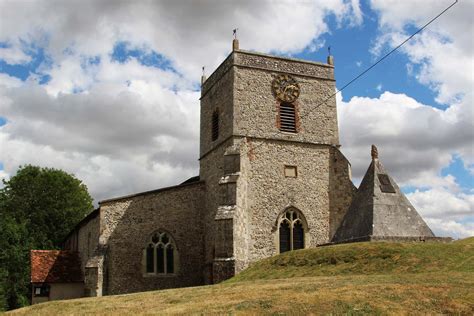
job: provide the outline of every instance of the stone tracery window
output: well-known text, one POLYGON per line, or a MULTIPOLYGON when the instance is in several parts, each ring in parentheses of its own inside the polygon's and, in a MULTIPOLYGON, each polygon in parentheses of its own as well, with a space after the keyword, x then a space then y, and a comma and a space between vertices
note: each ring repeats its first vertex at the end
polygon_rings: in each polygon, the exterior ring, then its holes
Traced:
POLYGON ((174 240, 168 233, 158 231, 153 234, 144 252, 145 258, 145 270, 147 274, 176 274, 178 254, 174 240))
POLYGON ((305 246, 305 230, 303 222, 303 218, 300 212, 294 209, 288 209, 281 217, 278 223, 279 231, 278 229, 279 239, 279 252, 281 253, 292 250, 303 249, 305 246))

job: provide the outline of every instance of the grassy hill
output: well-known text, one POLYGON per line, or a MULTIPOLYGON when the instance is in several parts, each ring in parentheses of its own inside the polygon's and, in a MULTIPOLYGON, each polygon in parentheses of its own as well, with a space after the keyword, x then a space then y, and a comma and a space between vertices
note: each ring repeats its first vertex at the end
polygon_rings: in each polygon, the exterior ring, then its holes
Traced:
POLYGON ((16 310, 12 314, 29 315, 79 314, 149 314, 153 313, 258 314, 346 314, 378 314, 449 313, 474 315, 474 237, 448 244, 426 243, 362 243, 331 246, 290 252, 260 261, 230 280, 218 285, 147 292, 133 294, 50 302, 16 310))

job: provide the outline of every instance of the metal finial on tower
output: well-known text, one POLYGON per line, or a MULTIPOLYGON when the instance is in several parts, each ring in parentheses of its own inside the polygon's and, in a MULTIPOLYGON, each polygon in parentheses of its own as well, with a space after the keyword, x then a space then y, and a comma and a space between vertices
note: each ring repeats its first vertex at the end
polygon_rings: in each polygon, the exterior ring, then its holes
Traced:
POLYGON ((327 64, 332 65, 334 65, 334 60, 332 55, 331 54, 331 46, 328 46, 328 53, 327 60, 327 64))
POLYGON ((372 160, 378 159, 378 150, 376 146, 374 145, 372 145, 371 148, 371 154, 372 160))
POLYGON ((206 80, 207 79, 205 73, 205 66, 203 66, 202 69, 201 84, 202 85, 206 80))
POLYGON ((237 32, 238 28, 234 28, 236 29, 233 29, 233 42, 232 47, 233 51, 238 50, 239 50, 239 42, 237 38, 237 32))

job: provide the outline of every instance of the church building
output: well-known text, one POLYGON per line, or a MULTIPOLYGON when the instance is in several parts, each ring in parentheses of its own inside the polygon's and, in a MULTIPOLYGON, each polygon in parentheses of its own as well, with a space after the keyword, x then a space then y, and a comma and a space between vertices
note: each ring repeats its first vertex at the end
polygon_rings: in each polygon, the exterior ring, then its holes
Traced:
POLYGON ((372 147, 372 162, 358 190, 351 181, 350 163, 341 152, 338 130, 333 59, 330 55, 325 63, 273 56, 241 50, 235 38, 232 52, 207 79, 203 75, 201 94, 199 174, 178 185, 101 201, 98 208, 80 222, 67 238, 62 252, 32 251, 32 269, 33 303, 37 302, 35 292, 43 300, 57 298, 51 295, 56 287, 74 283, 71 297, 109 295, 217 283, 234 276, 254 262, 284 252, 334 243, 379 240, 425 240, 437 239, 380 163, 376 147, 372 147), (54 267, 60 270, 48 281, 54 267), (55 258, 61 258, 60 268, 55 258))

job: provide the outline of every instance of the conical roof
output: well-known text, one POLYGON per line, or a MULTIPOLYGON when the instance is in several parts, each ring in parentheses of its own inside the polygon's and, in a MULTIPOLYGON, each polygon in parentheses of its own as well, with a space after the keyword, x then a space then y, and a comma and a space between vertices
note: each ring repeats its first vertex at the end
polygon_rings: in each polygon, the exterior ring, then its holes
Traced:
POLYGON ((394 180, 387 172, 378 158, 377 148, 373 144, 372 149, 372 161, 351 204, 351 205, 333 239, 333 242, 346 242, 364 240, 403 239, 412 238, 421 239, 434 237, 433 233, 400 189, 394 180))

